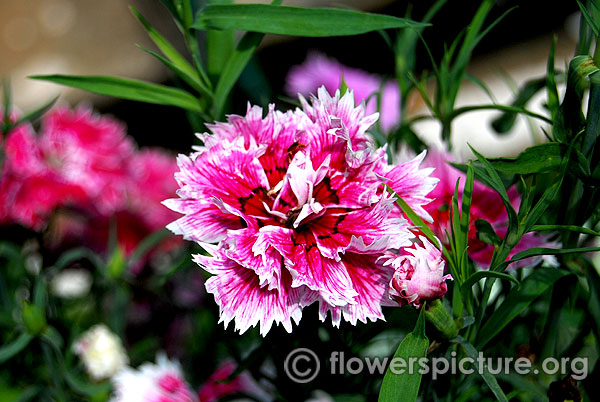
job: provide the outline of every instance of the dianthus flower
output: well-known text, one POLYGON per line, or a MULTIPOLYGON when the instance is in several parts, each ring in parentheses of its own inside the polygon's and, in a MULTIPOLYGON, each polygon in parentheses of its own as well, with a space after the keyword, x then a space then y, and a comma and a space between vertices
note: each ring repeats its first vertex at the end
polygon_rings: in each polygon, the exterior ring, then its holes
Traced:
POLYGON ((425 301, 430 301, 442 298, 447 291, 446 280, 453 280, 450 274, 444 275, 445 262, 439 249, 434 246, 425 236, 419 236, 421 244, 415 243, 412 247, 408 247, 403 250, 403 255, 391 259, 386 262, 396 269, 390 284, 390 296, 401 305, 406 304, 411 304, 419 309, 425 301))
POLYGON ((180 366, 178 362, 170 361, 164 354, 159 354, 156 360, 156 364, 150 363, 144 363, 137 370, 127 367, 122 370, 111 379, 114 385, 114 394, 110 402, 197 402, 196 396, 185 381, 182 374, 180 366))
POLYGON ((264 119, 260 107, 249 107, 246 116, 229 116, 228 121, 208 126, 213 134, 200 135, 205 145, 189 156, 179 156, 180 171, 175 175, 179 184, 178 199, 166 200, 165 205, 185 215, 168 226, 171 230, 203 245, 212 256, 196 255, 193 260, 214 275, 206 281, 207 291, 213 294, 220 308, 221 319, 226 325, 234 319, 236 329, 243 332, 260 322, 260 332, 266 335, 273 323, 280 324, 288 331, 300 320, 302 308, 314 302, 319 302, 321 321, 331 312, 333 325, 338 326, 342 317, 351 323, 382 319, 381 304, 391 304, 387 292, 393 269, 376 261, 383 252, 411 244, 412 235, 394 200, 382 187, 385 182, 426 219, 431 219, 421 207, 430 200, 426 197, 437 181, 429 176, 433 169, 419 169, 423 154, 413 160, 397 166, 387 165, 385 149, 374 150, 366 131, 377 119, 377 114, 366 115, 364 105, 355 107, 353 93, 331 96, 322 87, 310 104, 301 96, 302 109, 283 113, 271 107, 264 119))
POLYGON ((124 163, 133 151, 133 144, 125 135, 124 126, 112 119, 94 114, 88 109, 80 108, 75 110, 59 107, 49 112, 43 120, 41 133, 37 138, 31 126, 26 124, 20 125, 8 135, 5 141, 5 158, 2 173, 0 215, 1 220, 18 223, 36 230, 43 229, 51 212, 59 207, 71 205, 90 205, 102 212, 113 210, 125 201, 121 191, 125 185, 126 175, 124 163))
POLYGON ((397 83, 390 81, 384 82, 381 77, 362 70, 346 66, 333 59, 315 52, 308 55, 305 63, 292 67, 286 78, 286 91, 293 96, 299 93, 306 96, 317 91, 319 87, 323 86, 331 93, 341 86, 342 77, 348 87, 353 90, 356 103, 366 101, 366 113, 372 113, 379 109, 381 115, 380 120, 382 130, 387 133, 400 123, 400 93, 397 83), (381 101, 379 105, 376 94, 381 90, 381 101))

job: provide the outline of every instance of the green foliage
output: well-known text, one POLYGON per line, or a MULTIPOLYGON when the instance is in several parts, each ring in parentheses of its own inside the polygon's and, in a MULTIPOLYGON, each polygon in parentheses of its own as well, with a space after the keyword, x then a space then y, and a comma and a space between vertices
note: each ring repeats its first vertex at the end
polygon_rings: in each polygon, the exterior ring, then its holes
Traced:
MULTIPOLYGON (((421 373, 409 373, 407 367, 405 373, 394 373, 389 367, 385 374, 379 395, 379 402, 413 402, 417 400, 421 379, 421 373)), ((429 345, 429 341, 425 334, 425 321, 423 308, 420 313, 414 330, 405 337, 398 347, 394 355, 394 358, 402 359, 404 362, 408 362, 412 359, 418 359, 426 356, 427 350, 429 345)))
POLYGON ((237 30, 273 34, 312 37, 319 37, 357 35, 377 30, 395 28, 420 28, 426 25, 407 19, 342 9, 312 8, 267 5, 259 4, 241 4, 229 5, 209 4, 197 14, 193 28, 202 29, 237 30))

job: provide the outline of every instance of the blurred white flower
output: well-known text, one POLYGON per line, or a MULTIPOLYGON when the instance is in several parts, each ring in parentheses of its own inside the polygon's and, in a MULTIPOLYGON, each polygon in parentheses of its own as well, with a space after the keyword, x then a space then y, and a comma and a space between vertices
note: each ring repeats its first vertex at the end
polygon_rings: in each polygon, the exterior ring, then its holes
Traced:
POLYGON ((184 380, 179 363, 168 359, 164 354, 158 354, 156 360, 156 364, 147 362, 141 365, 137 370, 127 366, 112 378, 115 392, 110 402, 145 402, 149 401, 182 402, 197 402, 197 398, 195 394, 184 380))
POLYGON ((89 375, 96 380, 101 380, 109 378, 113 376, 128 364, 128 358, 123 347, 121 340, 103 324, 99 324, 92 327, 77 340, 73 347, 74 352, 80 357, 89 375))
POLYGON ((92 282, 92 277, 90 273, 83 269, 66 269, 59 272, 52 280, 50 284, 51 291, 55 296, 63 298, 75 298, 83 296, 89 293, 92 282))

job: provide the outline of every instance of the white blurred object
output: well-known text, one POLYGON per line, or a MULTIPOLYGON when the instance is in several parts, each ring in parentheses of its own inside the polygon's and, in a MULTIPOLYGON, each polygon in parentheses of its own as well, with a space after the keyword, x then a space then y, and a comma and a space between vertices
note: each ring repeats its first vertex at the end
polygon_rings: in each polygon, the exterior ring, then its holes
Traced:
POLYGON ((334 401, 333 397, 324 391, 320 390, 315 390, 311 392, 311 397, 304 402, 334 402, 334 401))
POLYGON ((59 272, 52 280, 50 284, 51 290, 55 296, 63 298, 76 298, 84 296, 89 293, 92 283, 92 276, 87 270, 81 269, 73 268, 71 269, 65 269, 59 272))
POLYGON ((114 375, 127 365, 129 360, 126 354, 121 341, 117 335, 110 331, 106 325, 102 324, 97 324, 84 333, 76 342, 73 347, 74 352, 80 357, 88 374, 95 380, 101 380, 109 378, 114 375))

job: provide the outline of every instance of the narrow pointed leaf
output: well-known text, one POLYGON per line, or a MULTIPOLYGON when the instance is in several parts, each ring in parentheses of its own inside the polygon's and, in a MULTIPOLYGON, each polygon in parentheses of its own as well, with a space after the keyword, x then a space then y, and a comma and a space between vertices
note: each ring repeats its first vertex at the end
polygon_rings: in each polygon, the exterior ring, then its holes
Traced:
MULTIPOLYGON (((544 78, 527 81, 519 91, 511 103, 512 107, 524 108, 534 95, 546 87, 547 80, 545 76, 544 78)), ((504 134, 508 132, 513 126, 517 117, 517 112, 506 111, 498 118, 492 121, 492 126, 497 133, 504 134)))
POLYGON ((255 50, 263 38, 264 34, 251 32, 247 32, 240 40, 236 48, 223 69, 216 87, 214 98, 214 108, 213 113, 214 117, 218 119, 221 117, 228 95, 252 56, 255 50))
POLYGON ((477 347, 481 349, 517 316, 524 310, 538 297, 560 278, 570 274, 568 271, 551 268, 540 268, 523 280, 518 288, 513 288, 502 303, 489 317, 479 332, 477 338, 477 347))
POLYGON ((518 225, 516 212, 511 203, 503 183, 495 170, 489 161, 475 150, 474 148, 470 147, 471 150, 482 164, 487 174, 488 179, 487 183, 491 185, 494 190, 500 195, 507 211, 509 219, 509 224, 507 236, 512 232, 516 231, 518 225))
POLYGON ((498 236, 492 226, 488 221, 481 219, 477 219, 475 222, 475 226, 477 230, 477 238, 485 243, 494 245, 498 246, 502 243, 502 239, 498 236))
MULTIPOLYGON (((415 402, 417 398, 421 380, 421 375, 418 371, 410 372, 408 366, 403 373, 394 373, 389 367, 385 375, 380 389, 379 402, 415 402)), ((425 321, 423 308, 420 313, 414 330, 403 339, 395 353, 394 358, 399 358, 409 363, 410 359, 426 357, 429 341, 425 334, 425 321)))
POLYGON ((25 115, 15 122, 13 126, 17 126, 25 122, 32 122, 36 120, 46 113, 56 102, 60 96, 57 96, 39 108, 25 115))
POLYGON ((558 143, 554 142, 551 142, 533 146, 526 149, 515 158, 494 158, 489 160, 492 166, 499 171, 506 174, 521 174, 519 175, 551 172, 556 170, 560 166, 565 147, 558 143))
POLYGON ((81 89, 102 95, 143 102, 177 107, 198 112, 203 112, 197 99, 189 93, 183 90, 142 81, 108 76, 85 76, 63 75, 37 75, 30 78, 54 83, 81 89))
POLYGON ((25 348, 34 337, 30 333, 23 332, 19 337, 12 342, 4 346, 0 347, 0 365, 17 354, 25 348))
POLYGON ((588 228, 578 226, 574 225, 534 225, 529 231, 551 231, 564 230, 581 233, 590 235, 595 236, 600 236, 600 232, 595 231, 588 228))
POLYGON ((180 70, 184 72, 191 77, 193 77, 199 81, 200 79, 196 70, 192 66, 175 48, 172 44, 150 25, 146 19, 134 8, 130 7, 132 12, 144 27, 151 39, 165 56, 169 60, 180 70))
POLYGON ((153 51, 138 45, 138 47, 147 53, 155 57, 178 76, 192 88, 205 96, 212 97, 212 94, 208 88, 195 76, 189 75, 186 71, 182 70, 176 65, 164 57, 157 53, 153 51))
POLYGON ((429 25, 418 23, 408 19, 378 14, 373 14, 343 9, 317 8, 307 8, 258 4, 237 4, 235 5, 208 5, 198 13, 195 23, 192 27, 198 29, 208 29, 237 30, 273 34, 310 37, 321 37, 354 35, 391 28, 419 28, 429 25))
POLYGON ((478 271, 473 274, 463 283, 462 287, 463 291, 469 291, 472 286, 479 281, 484 278, 491 277, 508 280, 518 285, 520 284, 518 280, 512 276, 508 274, 499 272, 491 271, 478 271))
MULTIPOLYGON (((481 371, 477 370, 478 374, 482 377, 498 401, 503 402, 508 402, 508 398, 504 393, 498 383, 494 375, 490 373, 487 367, 487 364, 482 364, 484 365, 478 369, 484 369, 481 371)), ((476 348, 461 337, 457 337, 456 340, 463 348, 467 356, 476 361, 479 357, 479 353, 476 348)))

